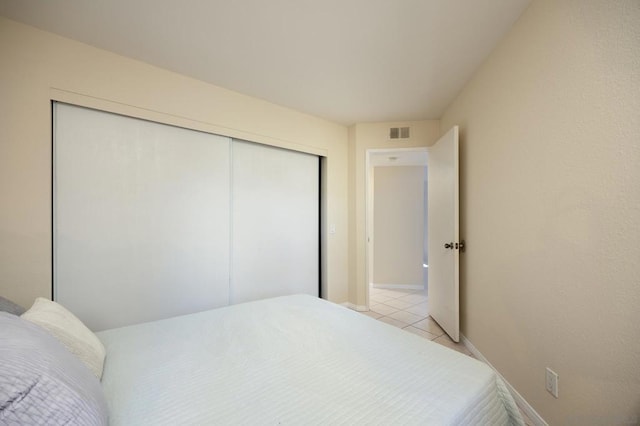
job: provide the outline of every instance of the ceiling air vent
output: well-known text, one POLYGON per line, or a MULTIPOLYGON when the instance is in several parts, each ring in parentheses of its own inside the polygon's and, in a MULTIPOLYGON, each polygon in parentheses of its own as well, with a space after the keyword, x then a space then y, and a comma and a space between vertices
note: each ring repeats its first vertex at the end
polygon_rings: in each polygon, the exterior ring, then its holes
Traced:
POLYGON ((389 135, 390 139, 406 139, 410 138, 410 128, 408 127, 392 127, 394 128, 390 128, 390 130, 389 135))

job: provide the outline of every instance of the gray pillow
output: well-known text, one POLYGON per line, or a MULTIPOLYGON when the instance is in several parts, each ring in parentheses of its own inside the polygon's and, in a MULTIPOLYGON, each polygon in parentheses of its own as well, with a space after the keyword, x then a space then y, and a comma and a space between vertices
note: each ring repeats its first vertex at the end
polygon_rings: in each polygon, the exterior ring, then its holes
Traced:
POLYGON ((0 297, 0 311, 5 312, 7 312, 16 315, 21 315, 25 312, 24 308, 5 298, 1 296, 0 297))
POLYGON ((45 330, 38 326, 11 314, 0 312, 0 424, 95 425, 108 425, 107 406, 100 382, 86 366, 45 330))

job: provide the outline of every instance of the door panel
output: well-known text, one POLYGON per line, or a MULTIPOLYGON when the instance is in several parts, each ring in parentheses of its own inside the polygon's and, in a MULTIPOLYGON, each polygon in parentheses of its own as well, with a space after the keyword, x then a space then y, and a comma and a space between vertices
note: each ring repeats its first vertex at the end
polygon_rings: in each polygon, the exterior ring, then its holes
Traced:
POLYGON ((54 197, 53 210, 54 298, 81 319, 91 330, 101 330, 225 306, 229 304, 229 169, 230 139, 224 137, 56 102, 54 109, 54 197))
POLYGON ((319 160, 317 156, 238 140, 234 140, 232 147, 232 245, 231 304, 297 293, 319 296, 319 160))
POLYGON ((429 148, 428 155, 428 248, 429 256, 428 279, 428 307, 431 316, 455 342, 459 341, 459 191, 458 158, 458 127, 454 126, 450 131, 440 138, 436 144, 429 148), (450 243, 452 247, 444 247, 450 243))

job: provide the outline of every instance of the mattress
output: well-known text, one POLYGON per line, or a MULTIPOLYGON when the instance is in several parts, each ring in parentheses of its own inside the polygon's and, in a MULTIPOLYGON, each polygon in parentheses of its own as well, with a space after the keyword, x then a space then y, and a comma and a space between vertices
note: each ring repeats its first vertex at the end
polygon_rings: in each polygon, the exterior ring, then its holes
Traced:
POLYGON ((184 316, 105 331, 97 333, 107 352, 102 382, 108 404, 111 425, 239 424, 346 425, 432 424, 437 425, 487 424, 495 425, 522 424, 522 420, 509 393, 494 371, 481 362, 422 338, 327 301, 304 295, 294 295, 236 305, 184 316))

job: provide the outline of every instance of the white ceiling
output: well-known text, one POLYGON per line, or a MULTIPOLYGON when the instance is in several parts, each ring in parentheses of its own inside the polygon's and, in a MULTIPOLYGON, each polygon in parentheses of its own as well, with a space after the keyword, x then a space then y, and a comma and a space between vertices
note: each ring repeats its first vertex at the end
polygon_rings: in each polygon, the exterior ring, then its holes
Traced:
POLYGON ((397 166, 427 166, 428 153, 426 149, 414 148, 410 148, 408 149, 380 149, 370 150, 369 155, 369 164, 374 167, 397 166))
POLYGON ((437 119, 476 69, 527 6, 531 0, 137 0, 0 0, 0 15, 95 46, 236 91, 340 123, 437 119))

